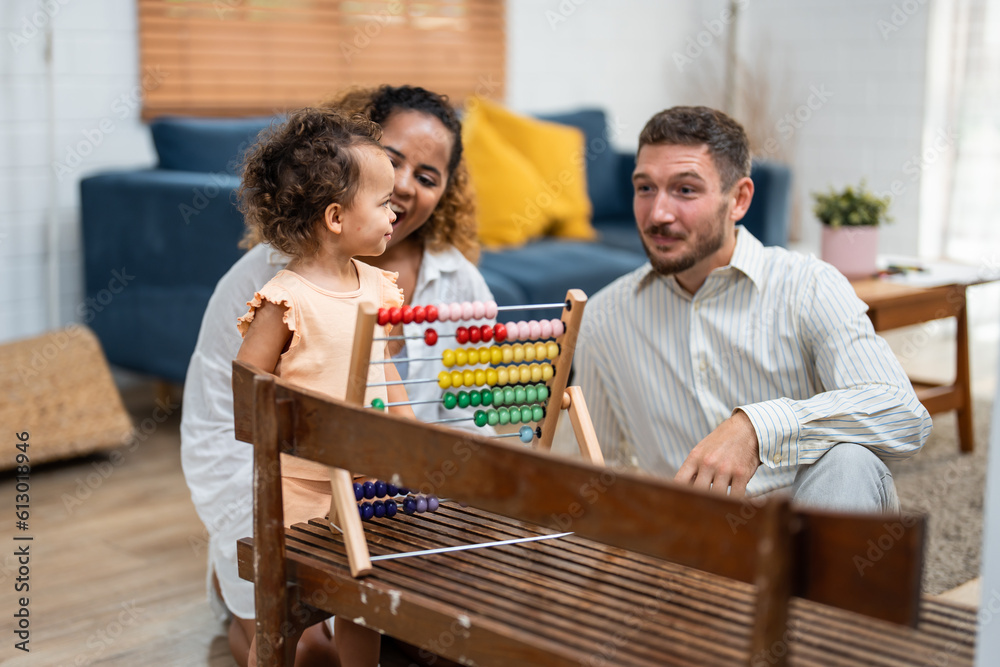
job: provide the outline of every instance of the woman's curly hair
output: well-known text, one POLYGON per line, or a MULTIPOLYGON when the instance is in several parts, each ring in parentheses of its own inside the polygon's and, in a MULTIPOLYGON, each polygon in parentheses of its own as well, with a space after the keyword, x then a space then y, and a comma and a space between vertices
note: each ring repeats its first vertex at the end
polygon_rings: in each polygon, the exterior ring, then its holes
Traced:
POLYGON ((444 192, 428 221, 413 233, 429 250, 438 251, 453 245, 468 259, 474 263, 478 261, 480 251, 475 214, 475 204, 464 159, 460 119, 446 97, 420 87, 383 85, 377 88, 352 88, 322 102, 320 106, 334 108, 346 114, 360 114, 379 124, 384 124, 393 113, 404 111, 416 111, 428 114, 440 120, 451 136, 452 145, 448 166, 448 178, 444 192))
POLYGON ((239 208, 244 215, 248 229, 242 245, 249 246, 263 240, 285 254, 297 257, 309 256, 319 248, 314 229, 331 202, 350 207, 360 185, 361 171, 358 149, 364 145, 383 151, 379 142, 381 127, 363 115, 347 116, 331 108, 304 108, 290 113, 284 122, 261 133, 256 144, 244 157, 241 187, 238 192, 239 208))

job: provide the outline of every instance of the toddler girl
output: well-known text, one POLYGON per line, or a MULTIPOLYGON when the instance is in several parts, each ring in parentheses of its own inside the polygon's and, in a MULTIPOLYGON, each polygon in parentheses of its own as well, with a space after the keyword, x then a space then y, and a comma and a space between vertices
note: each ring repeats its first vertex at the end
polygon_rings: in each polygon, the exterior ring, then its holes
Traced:
MULTIPOLYGON (((341 399, 345 396, 358 305, 366 301, 378 307, 402 306, 404 296, 396 284, 396 274, 370 267, 354 257, 381 255, 391 237, 395 215, 389 206, 394 184, 394 166, 378 142, 380 126, 361 117, 347 118, 330 109, 305 109, 291 114, 285 123, 261 141, 247 158, 239 200, 248 225, 273 247, 294 259, 252 297, 249 312, 237 321, 243 340, 237 358, 306 388, 341 399)), ((329 473, 325 465, 282 455, 282 484, 285 526, 326 515, 330 505, 329 473)), ((335 642, 342 666, 378 664, 378 634, 337 618, 335 642)), ((387 402, 407 401, 405 390, 399 385, 367 389, 365 403, 377 397, 387 402)), ((368 384, 400 379, 392 364, 370 364, 368 384)), ((387 359, 385 343, 373 345, 372 360, 387 359)), ((400 406, 390 410, 412 416, 409 406, 400 406)), ((391 327, 383 327, 376 335, 386 335, 391 327)))

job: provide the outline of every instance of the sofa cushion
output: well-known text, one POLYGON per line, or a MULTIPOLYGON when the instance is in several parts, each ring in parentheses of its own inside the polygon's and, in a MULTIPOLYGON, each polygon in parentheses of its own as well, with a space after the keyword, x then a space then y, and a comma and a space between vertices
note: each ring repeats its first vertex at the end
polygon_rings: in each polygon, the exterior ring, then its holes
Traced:
POLYGON ((255 142, 257 135, 274 121, 273 117, 242 118, 230 119, 180 117, 164 117, 153 121, 150 125, 153 140, 159 159, 160 169, 200 172, 239 174, 239 164, 245 151, 255 142))
MULTIPOLYGON (((599 109, 585 109, 566 113, 538 114, 537 118, 578 128, 585 134, 585 165, 587 184, 587 191, 592 207, 593 220, 617 216, 622 213, 622 201, 631 199, 629 180, 622 182, 620 163, 632 156, 619 154, 610 143, 605 112, 599 109)), ((629 166, 629 179, 631 172, 631 166, 629 166)))

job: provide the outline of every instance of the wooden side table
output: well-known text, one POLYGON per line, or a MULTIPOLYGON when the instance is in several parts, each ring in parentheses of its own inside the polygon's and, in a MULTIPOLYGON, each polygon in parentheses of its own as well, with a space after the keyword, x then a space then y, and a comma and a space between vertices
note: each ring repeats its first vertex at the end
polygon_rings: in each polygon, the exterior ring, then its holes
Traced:
POLYGON ((957 410, 959 446, 963 453, 974 451, 973 421, 969 359, 966 290, 968 286, 983 281, 977 280, 931 287, 918 287, 873 278, 852 281, 856 294, 869 306, 868 314, 876 331, 883 331, 949 317, 957 317, 956 352, 956 374, 953 384, 943 385, 910 378, 918 398, 930 414, 957 410))

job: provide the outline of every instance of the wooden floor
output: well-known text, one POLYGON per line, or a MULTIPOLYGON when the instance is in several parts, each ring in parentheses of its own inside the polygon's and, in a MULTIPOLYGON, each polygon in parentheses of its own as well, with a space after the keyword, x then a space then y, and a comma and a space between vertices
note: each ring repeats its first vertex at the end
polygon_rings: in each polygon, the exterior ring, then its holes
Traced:
MULTIPOLYGON (((205 533, 192 504, 181 470, 179 450, 179 410, 134 450, 122 449, 123 458, 115 467, 107 455, 35 468, 31 474, 31 518, 27 534, 34 538, 30 545, 30 654, 13 648, 14 579, 17 575, 9 537, 3 540, 0 562, 0 638, 0 664, 12 666, 85 665, 160 665, 228 667, 234 665, 222 627, 213 617, 205 600, 205 533)), ((6 508, 13 512, 14 480, 8 473, 0 476, 0 495, 6 508)), ((155 407, 146 391, 147 402, 130 400, 130 410, 137 421, 149 416, 155 407)))

